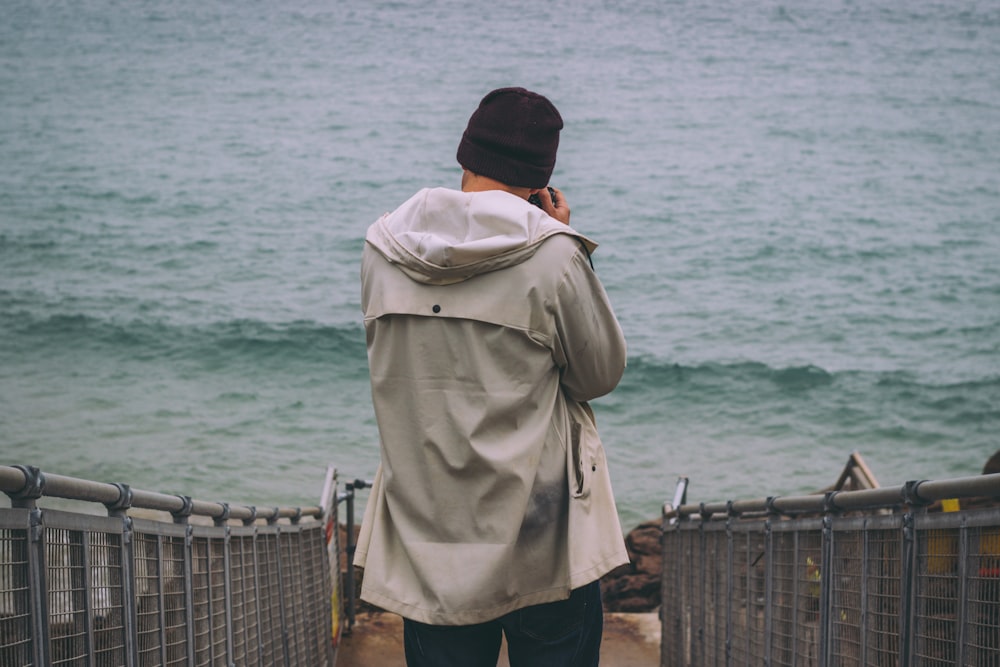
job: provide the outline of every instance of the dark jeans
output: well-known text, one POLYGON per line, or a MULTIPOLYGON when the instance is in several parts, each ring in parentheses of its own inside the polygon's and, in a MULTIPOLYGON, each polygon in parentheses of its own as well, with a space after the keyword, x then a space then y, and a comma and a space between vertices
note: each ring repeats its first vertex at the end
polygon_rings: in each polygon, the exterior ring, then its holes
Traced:
POLYGON ((511 667, 596 667, 599 662, 599 653, 603 628, 603 615, 599 582, 595 581, 572 592, 567 600, 526 607, 486 623, 464 626, 435 626, 404 619, 404 642, 407 667, 496 667, 500 651, 502 634, 506 636, 511 667))

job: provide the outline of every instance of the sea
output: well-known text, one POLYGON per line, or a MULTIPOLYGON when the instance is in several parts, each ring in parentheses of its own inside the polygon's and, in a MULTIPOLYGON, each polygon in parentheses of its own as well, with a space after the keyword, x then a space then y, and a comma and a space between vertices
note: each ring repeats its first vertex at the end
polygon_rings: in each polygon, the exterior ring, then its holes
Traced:
POLYGON ((35 465, 47 472, 230 503, 304 506, 318 501, 327 464, 336 466, 341 482, 373 477, 379 457, 359 300, 359 262, 366 226, 425 186, 459 187, 458 140, 479 99, 494 87, 521 85, 549 96, 566 120, 552 183, 565 191, 574 227, 601 244, 592 258, 629 340, 628 368, 617 390, 594 403, 624 528, 658 516, 680 477, 688 477, 690 503, 808 493, 832 485, 853 452, 859 452, 881 485, 976 475, 1000 445, 1000 5, 994 0, 583 0, 462 2, 349 0, 4 0, 0 52, 0 464, 35 465))

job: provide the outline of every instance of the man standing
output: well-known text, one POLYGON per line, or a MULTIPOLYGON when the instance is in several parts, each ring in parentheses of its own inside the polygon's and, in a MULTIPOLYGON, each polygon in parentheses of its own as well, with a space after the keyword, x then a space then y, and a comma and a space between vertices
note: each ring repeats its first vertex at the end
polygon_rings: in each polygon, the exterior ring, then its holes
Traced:
POLYGON ((626 350, 622 332, 588 257, 596 245, 569 227, 570 210, 561 191, 546 188, 555 163, 562 118, 549 99, 521 88, 503 88, 488 93, 470 119, 456 154, 463 169, 461 190, 425 189, 369 227, 362 259, 362 298, 373 398, 381 444, 381 460, 363 522, 355 563, 365 569, 361 599, 404 617, 404 641, 408 666, 495 667, 503 633, 512 667, 598 665, 602 626, 599 577, 627 560, 602 444, 587 402, 613 390, 625 370, 626 350), (527 202, 535 194, 541 206, 527 202))

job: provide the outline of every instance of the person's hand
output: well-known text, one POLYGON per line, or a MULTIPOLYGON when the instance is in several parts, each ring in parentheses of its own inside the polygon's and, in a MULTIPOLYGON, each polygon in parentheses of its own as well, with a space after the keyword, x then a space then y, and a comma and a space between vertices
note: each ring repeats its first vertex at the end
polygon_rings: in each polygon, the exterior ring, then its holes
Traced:
POLYGON ((538 193, 538 198, 542 205, 542 209, 550 216, 563 223, 569 226, 570 216, 570 209, 564 195, 560 189, 552 188, 556 195, 554 201, 551 195, 548 188, 542 188, 538 193))

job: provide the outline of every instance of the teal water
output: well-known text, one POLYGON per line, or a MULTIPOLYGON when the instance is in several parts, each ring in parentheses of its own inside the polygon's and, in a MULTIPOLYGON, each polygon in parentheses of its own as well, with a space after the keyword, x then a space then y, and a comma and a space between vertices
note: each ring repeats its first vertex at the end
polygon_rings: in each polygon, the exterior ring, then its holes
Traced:
POLYGON ((474 10, 466 3, 360 2, 5 2, 0 44, 0 463, 31 463, 53 472, 237 502, 298 503, 316 498, 328 461, 349 478, 372 476, 378 458, 359 308, 358 261, 366 225, 423 186, 458 186, 455 147, 468 116, 486 90, 519 84, 550 95, 567 120, 553 182, 566 191, 576 227, 602 243, 594 258, 630 342, 629 368, 618 391, 595 404, 625 524, 656 516, 679 474, 691 476, 691 498, 705 501, 812 491, 833 482, 852 450, 860 451, 883 483, 977 474, 1000 440, 1000 7, 991 2, 899 2, 565 1, 544 4, 502 0, 474 10))

